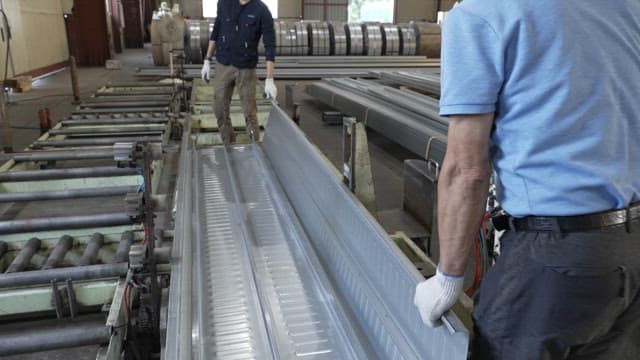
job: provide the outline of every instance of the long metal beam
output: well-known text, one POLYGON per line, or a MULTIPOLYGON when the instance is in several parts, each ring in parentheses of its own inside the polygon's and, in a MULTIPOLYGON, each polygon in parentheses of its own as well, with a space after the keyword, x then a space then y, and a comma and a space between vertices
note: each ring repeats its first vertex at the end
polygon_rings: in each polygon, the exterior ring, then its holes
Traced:
POLYGON ((163 132, 167 129, 165 125, 131 125, 133 126, 111 127, 94 127, 78 128, 74 127, 57 129, 53 129, 49 131, 50 135, 79 135, 83 134, 88 135, 102 134, 131 133, 156 133, 163 132))
POLYGON ((425 96, 416 99, 416 94, 406 92, 399 94, 399 90, 379 85, 375 86, 370 83, 346 79, 340 80, 329 80, 315 83, 307 87, 307 92, 318 100, 364 122, 366 126, 375 130, 409 150, 422 157, 427 157, 436 161, 441 164, 446 150, 446 140, 448 124, 446 120, 438 116, 436 101, 425 96))
POLYGON ((67 229, 93 227, 125 225, 134 223, 127 213, 107 213, 105 214, 65 216, 61 217, 40 218, 0 221, 0 234, 5 234, 29 232, 67 229))
POLYGON ((118 143, 138 142, 142 143, 149 142, 163 142, 162 138, 158 136, 140 136, 138 137, 118 137, 96 138, 84 138, 80 139, 76 138, 56 140, 44 140, 36 141, 32 144, 32 148, 55 147, 59 148, 68 147, 102 146, 109 146, 118 143))
POLYGON ((127 117, 125 118, 107 118, 85 119, 64 119, 60 121, 63 126, 100 125, 123 125, 129 124, 160 123, 164 123, 170 120, 166 117, 127 117))
POLYGON ((169 112, 169 107, 143 107, 139 108, 127 107, 119 107, 121 108, 97 109, 82 109, 74 110, 73 113, 74 115, 93 114, 102 114, 125 113, 164 113, 169 112))
POLYGON ((169 101, 158 101, 144 100, 146 101, 126 102, 121 101, 103 102, 96 102, 88 101, 80 103, 79 106, 81 108, 89 108, 93 109, 104 108, 108 109, 121 107, 124 108, 141 108, 162 107, 168 105, 169 101))
POLYGON ((0 172, 0 182, 21 182, 30 181, 53 180, 79 178, 114 177, 141 175, 141 169, 127 167, 121 168, 110 166, 103 166, 101 167, 67 168, 58 169, 38 170, 12 171, 0 172))
POLYGON ((102 149, 97 149, 85 150, 81 152, 70 150, 55 150, 27 152, 7 154, 4 154, 1 158, 14 160, 16 162, 53 161, 82 160, 113 159, 114 155, 114 152, 112 148, 106 148, 102 149))
POLYGON ((8 193, 0 193, 0 203, 15 202, 38 201, 84 198, 105 197, 124 195, 128 193, 132 193, 137 191, 137 187, 133 186, 117 186, 115 187, 106 187, 94 188, 76 189, 49 191, 24 192, 8 193))

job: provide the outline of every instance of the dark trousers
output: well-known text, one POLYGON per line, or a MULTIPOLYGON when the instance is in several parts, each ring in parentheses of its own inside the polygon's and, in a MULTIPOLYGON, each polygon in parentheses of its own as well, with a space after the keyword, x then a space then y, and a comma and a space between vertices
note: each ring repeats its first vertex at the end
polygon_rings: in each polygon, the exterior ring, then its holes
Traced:
POLYGON ((537 360, 542 359, 601 360, 640 360, 640 221, 634 221, 631 234, 627 232, 624 225, 595 231, 575 233, 531 232, 507 231, 501 240, 502 252, 495 266, 484 278, 474 311, 475 333, 472 350, 472 359, 537 360))
POLYGON ((256 87, 257 80, 256 69, 239 69, 230 65, 224 65, 216 64, 214 84, 214 113, 217 119, 218 127, 224 144, 229 144, 235 142, 235 135, 230 116, 230 106, 235 86, 237 86, 242 107, 250 140, 255 141, 259 140, 260 131, 257 118, 256 87))

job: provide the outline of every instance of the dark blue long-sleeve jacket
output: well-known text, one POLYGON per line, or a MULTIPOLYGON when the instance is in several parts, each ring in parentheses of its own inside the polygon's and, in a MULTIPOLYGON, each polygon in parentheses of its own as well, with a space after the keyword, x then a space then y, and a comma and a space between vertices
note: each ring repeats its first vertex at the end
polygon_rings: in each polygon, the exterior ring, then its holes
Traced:
POLYGON ((275 35, 272 15, 266 5, 259 0, 252 0, 242 6, 238 0, 219 0, 217 6, 217 16, 210 39, 216 43, 216 60, 220 63, 226 65, 232 65, 238 68, 255 68, 258 61, 258 44, 262 36, 265 49, 265 56, 267 61, 275 61, 275 35))

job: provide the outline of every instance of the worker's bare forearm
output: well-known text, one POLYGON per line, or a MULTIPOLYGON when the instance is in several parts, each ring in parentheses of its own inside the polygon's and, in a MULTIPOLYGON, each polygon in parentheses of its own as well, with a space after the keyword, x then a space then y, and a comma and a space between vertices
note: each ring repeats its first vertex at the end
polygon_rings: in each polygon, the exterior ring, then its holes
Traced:
POLYGON ((440 248, 439 266, 441 271, 450 275, 460 275, 464 274, 469 253, 474 240, 477 236, 485 209, 491 169, 489 157, 489 139, 493 118, 492 114, 458 117, 452 117, 450 122, 447 151, 438 182, 438 225, 440 248))
POLYGON ((268 61, 270 60, 266 61, 266 66, 267 74, 266 78, 269 79, 273 79, 275 70, 275 62, 273 61, 268 61))
POLYGON ((213 57, 215 49, 215 41, 209 40, 206 56, 206 58, 210 58, 213 57))

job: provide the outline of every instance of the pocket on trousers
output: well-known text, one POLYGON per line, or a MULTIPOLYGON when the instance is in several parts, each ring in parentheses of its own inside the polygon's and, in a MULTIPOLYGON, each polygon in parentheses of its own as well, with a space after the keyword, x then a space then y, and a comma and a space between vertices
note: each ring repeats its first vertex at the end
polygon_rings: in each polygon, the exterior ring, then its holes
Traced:
POLYGON ((544 266, 539 278, 534 285, 537 293, 529 305, 527 320, 530 333, 534 335, 548 336, 554 334, 566 339, 569 343, 585 341, 607 332, 623 309, 625 289, 625 274, 622 268, 588 267, 544 266))

